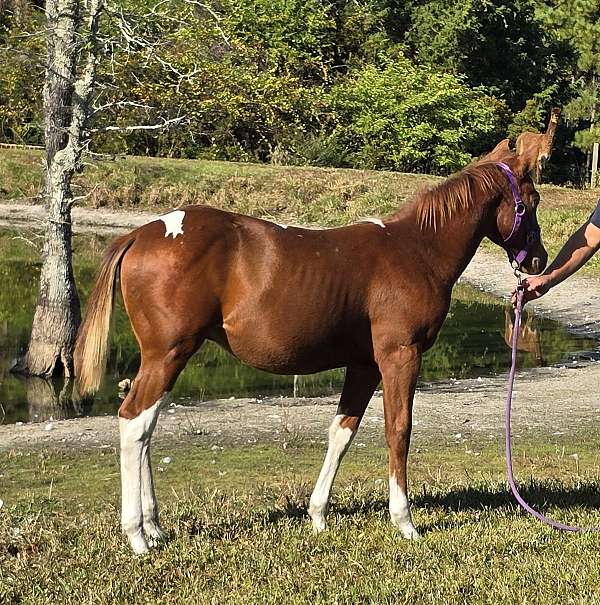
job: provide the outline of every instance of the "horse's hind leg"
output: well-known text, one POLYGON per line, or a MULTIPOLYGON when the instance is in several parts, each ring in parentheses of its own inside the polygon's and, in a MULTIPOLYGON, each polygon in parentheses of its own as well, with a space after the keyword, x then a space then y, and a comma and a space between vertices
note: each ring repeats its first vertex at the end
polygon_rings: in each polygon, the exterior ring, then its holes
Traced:
POLYGON ((315 487, 310 499, 309 512, 312 522, 313 528, 316 533, 323 531, 326 527, 326 517, 331 489, 338 469, 342 459, 351 443, 373 393, 380 380, 380 375, 377 368, 369 367, 348 367, 340 401, 336 415, 329 429, 329 439, 327 453, 315 487))
MULTIPOLYGON (((151 464, 150 447, 151 435, 144 444, 142 448, 141 461, 141 495, 143 526, 143 533, 151 547, 156 546, 167 537, 161 527, 159 521, 159 513, 158 504, 155 493, 154 482, 151 464)), ((168 403, 168 393, 164 401, 161 402, 161 408, 168 403)))
POLYGON ((142 351, 142 363, 131 389, 119 410, 121 446, 122 516, 121 515, 122 528, 135 552, 141 554, 147 551, 149 544, 153 545, 164 536, 158 521, 158 507, 155 495, 150 460, 150 440, 157 421, 160 410, 168 401, 170 391, 178 375, 199 345, 191 341, 183 341, 164 353, 153 351, 149 354, 142 351))

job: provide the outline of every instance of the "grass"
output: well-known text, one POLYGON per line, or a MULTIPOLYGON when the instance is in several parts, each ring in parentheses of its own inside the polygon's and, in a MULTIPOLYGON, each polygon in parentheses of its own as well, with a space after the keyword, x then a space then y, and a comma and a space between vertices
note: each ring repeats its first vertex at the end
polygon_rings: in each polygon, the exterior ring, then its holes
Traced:
MULTIPOLYGON (((556 533, 521 513, 510 498, 503 479, 503 462, 498 442, 460 444, 416 443, 410 463, 415 521, 425 537, 417 543, 404 542, 387 522, 386 453, 381 445, 353 448, 344 462, 337 481, 330 517, 330 530, 313 537, 304 510, 323 455, 323 445, 300 440, 283 449, 268 444, 212 450, 209 443, 157 447, 153 459, 163 470, 156 473, 163 523, 172 538, 158 551, 143 559, 133 559, 118 529, 118 473, 116 452, 111 448, 88 450, 24 450, 0 453, 3 507, 0 511, 0 603, 199 603, 478 603, 599 603, 598 536, 556 533), (159 462, 167 453, 173 459, 169 465, 159 462)), ((574 522, 600 524, 600 475, 594 443, 596 435, 578 438, 576 446, 552 437, 519 443, 516 462, 525 495, 556 517, 574 522)))
MULTIPOLYGON (((137 157, 126 157, 91 165, 76 179, 77 187, 82 191, 90 194, 83 203, 91 208, 104 207, 133 210, 161 210, 192 203, 203 203, 246 214, 305 224, 338 225, 376 214, 391 214, 412 195, 416 189, 436 179, 428 176, 353 170, 292 167, 278 167, 267 165, 211 161, 137 157)), ((0 149, 0 201, 33 200, 41 190, 42 176, 41 153, 30 150, 0 149)))

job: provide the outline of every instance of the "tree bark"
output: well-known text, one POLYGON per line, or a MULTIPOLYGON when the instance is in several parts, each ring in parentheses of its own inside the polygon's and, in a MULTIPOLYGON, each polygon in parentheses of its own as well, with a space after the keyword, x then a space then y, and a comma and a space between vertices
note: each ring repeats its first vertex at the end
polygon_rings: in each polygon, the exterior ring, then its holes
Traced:
POLYGON ((71 224, 71 207, 72 203, 71 180, 80 157, 80 140, 73 140, 73 123, 73 111, 77 61, 80 45, 78 41, 78 27, 80 20, 78 0, 48 0, 46 4, 47 24, 47 62, 44 92, 45 135, 46 145, 45 195, 48 212, 39 292, 28 350, 25 356, 14 369, 28 375, 49 376, 63 372, 67 376, 73 376, 72 353, 81 316, 79 299, 72 269, 71 224))

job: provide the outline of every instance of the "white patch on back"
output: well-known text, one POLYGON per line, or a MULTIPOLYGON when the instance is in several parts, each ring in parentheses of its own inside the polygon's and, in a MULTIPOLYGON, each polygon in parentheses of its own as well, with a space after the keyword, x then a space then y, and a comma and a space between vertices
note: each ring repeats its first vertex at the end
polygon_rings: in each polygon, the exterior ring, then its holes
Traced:
POLYGON ((274 223, 283 229, 287 229, 288 228, 288 224, 274 223))
POLYGON ((158 218, 164 222, 166 230, 165 237, 172 235, 174 240, 179 234, 183 234, 183 221, 185 216, 185 212, 181 210, 176 210, 160 217, 158 218))
POLYGON ((369 222, 377 225, 382 228, 386 228, 386 227, 382 220, 377 218, 366 218, 361 221, 362 222, 369 222))

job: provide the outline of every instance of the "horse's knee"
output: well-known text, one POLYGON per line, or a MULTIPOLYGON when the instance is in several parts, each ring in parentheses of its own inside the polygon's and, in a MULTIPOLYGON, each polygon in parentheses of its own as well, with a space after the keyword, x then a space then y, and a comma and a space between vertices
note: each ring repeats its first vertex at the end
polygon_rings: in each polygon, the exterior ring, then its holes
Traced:
POLYGON ((410 439, 411 433, 411 426, 409 422, 400 422, 396 421, 389 426, 386 426, 385 433, 386 442, 389 449, 393 451, 405 449, 410 439))

